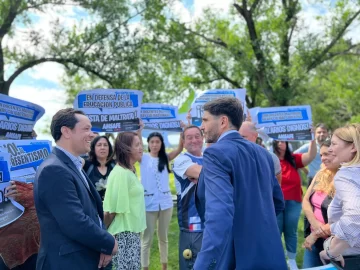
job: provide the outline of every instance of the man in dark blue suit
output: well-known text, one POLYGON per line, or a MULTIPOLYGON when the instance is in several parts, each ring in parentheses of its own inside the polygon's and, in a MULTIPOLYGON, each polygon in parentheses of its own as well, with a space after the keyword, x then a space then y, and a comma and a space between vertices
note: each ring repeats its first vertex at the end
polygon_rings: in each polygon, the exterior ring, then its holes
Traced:
POLYGON ((242 122, 243 109, 240 103, 236 98, 219 98, 204 105, 203 121, 201 126, 207 143, 214 143, 205 150, 203 157, 203 170, 199 179, 196 195, 197 206, 201 219, 205 221, 205 226, 201 251, 198 255, 194 268, 196 270, 214 269, 225 270, 282 270, 287 268, 283 249, 275 215, 284 209, 284 202, 282 192, 275 175, 273 162, 269 153, 263 148, 242 138, 238 132, 242 122))
POLYGON ((41 231, 41 240, 37 263, 37 270, 63 270, 80 269, 93 270, 104 267, 111 261, 111 255, 117 253, 117 243, 112 235, 107 232, 103 224, 103 211, 101 198, 95 188, 82 169, 82 164, 80 156, 90 151, 90 143, 93 138, 90 121, 81 110, 65 109, 54 114, 51 125, 51 133, 56 143, 56 147, 46 160, 39 167, 34 185, 34 198, 41 231))

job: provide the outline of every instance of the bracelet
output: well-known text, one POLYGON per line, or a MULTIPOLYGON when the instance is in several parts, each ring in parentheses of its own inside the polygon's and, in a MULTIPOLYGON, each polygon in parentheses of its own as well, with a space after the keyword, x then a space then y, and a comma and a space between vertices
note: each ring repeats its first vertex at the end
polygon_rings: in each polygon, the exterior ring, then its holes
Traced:
POLYGON ((333 240, 334 236, 332 236, 328 238, 324 243, 324 248, 327 256, 332 260, 337 260, 340 256, 341 258, 342 254, 340 254, 336 256, 331 255, 329 252, 332 240, 333 240))
POLYGON ((338 256, 333 256, 329 253, 329 249, 326 249, 326 253, 328 257, 332 260, 336 260, 343 255, 339 254, 338 256))

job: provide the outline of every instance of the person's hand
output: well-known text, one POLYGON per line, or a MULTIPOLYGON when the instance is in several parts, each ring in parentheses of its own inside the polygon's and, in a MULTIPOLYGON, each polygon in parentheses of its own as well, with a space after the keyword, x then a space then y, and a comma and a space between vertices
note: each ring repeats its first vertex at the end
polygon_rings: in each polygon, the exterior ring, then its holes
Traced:
POLYGON ((311 226, 314 232, 315 232, 320 229, 323 224, 324 223, 319 222, 321 221, 315 220, 311 223, 311 226))
POLYGON ((5 196, 6 198, 10 198, 15 199, 21 195, 18 191, 17 188, 15 181, 10 181, 10 186, 6 187, 5 192, 5 196))
POLYGON ((183 129, 188 126, 181 120, 180 121, 180 127, 183 129))
POLYGON ((305 248, 309 250, 310 251, 312 251, 312 247, 315 243, 317 240, 317 236, 312 233, 308 236, 307 236, 303 245, 303 248, 305 248))
MULTIPOLYGON (((324 265, 330 262, 331 259, 330 258, 327 254, 325 250, 324 250, 319 253, 320 259, 324 265)), ((340 262, 341 266, 344 267, 345 265, 345 261, 342 255, 339 256, 335 259, 333 260, 340 262)), ((331 253, 330 255, 332 255, 331 253)))
POLYGON ((313 226, 314 232, 314 233, 317 237, 318 238, 327 238, 329 236, 326 231, 323 227, 323 224, 319 223, 315 226, 313 226))
POLYGON ((144 124, 142 120, 140 118, 139 120, 139 128, 136 132, 137 134, 141 134, 141 133, 144 128, 144 124))
POLYGON ((115 238, 114 236, 114 239, 115 241, 112 253, 112 255, 115 255, 118 251, 118 244, 115 238))
POLYGON ((198 182, 198 179, 196 178, 194 178, 188 177, 188 181, 189 180, 195 184, 199 183, 198 182))
POLYGON ((111 255, 107 255, 102 253, 100 255, 99 265, 98 263, 98 269, 105 267, 109 264, 112 259, 112 256, 111 255))

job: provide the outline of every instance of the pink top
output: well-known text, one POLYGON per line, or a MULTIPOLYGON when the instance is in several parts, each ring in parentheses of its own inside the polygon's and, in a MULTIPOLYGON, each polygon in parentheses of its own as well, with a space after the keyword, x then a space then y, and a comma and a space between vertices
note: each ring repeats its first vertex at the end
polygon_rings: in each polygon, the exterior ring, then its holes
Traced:
MULTIPOLYGON (((321 210, 321 205, 326 198, 327 196, 327 194, 323 192, 319 191, 315 191, 311 198, 311 203, 313 207, 313 211, 316 219, 323 224, 325 224, 321 210)), ((313 229, 311 226, 311 231, 313 231, 313 229)))

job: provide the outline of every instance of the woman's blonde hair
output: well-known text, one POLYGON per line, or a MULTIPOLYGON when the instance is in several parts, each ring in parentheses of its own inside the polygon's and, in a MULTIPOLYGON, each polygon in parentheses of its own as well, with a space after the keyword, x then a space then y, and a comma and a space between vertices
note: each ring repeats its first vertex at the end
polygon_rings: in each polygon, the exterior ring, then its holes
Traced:
POLYGON ((335 130, 333 135, 337 136, 338 138, 347 143, 353 143, 356 150, 357 150, 355 155, 353 159, 349 162, 341 165, 344 166, 349 166, 360 163, 360 124, 356 123, 357 124, 350 124, 335 130))
POLYGON ((327 169, 322 163, 320 171, 316 174, 313 180, 315 183, 313 190, 316 191, 320 191, 325 193, 329 195, 330 197, 334 197, 335 193, 334 181, 335 174, 336 174, 338 170, 331 170, 327 169))

